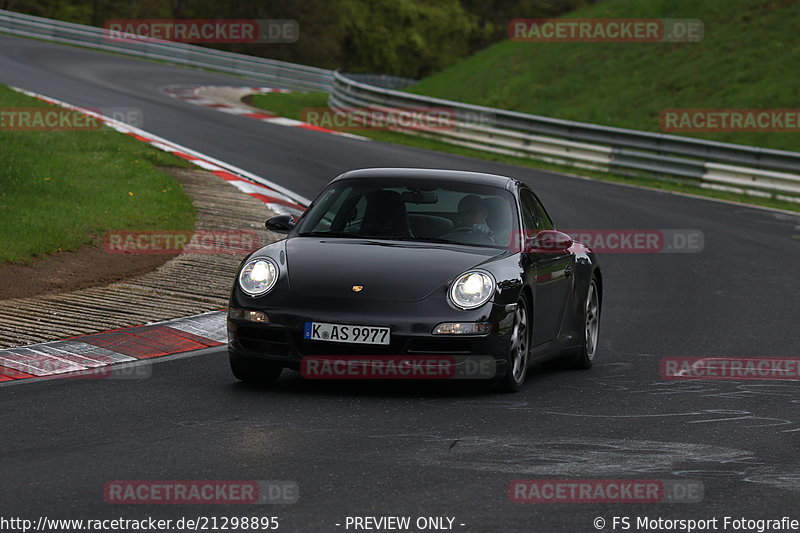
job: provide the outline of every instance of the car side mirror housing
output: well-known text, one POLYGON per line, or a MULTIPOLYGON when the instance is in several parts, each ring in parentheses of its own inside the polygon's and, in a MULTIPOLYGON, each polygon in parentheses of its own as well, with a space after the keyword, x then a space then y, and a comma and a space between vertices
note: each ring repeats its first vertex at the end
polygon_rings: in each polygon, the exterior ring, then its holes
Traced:
POLYGON ((276 233, 285 234, 292 230, 295 225, 294 217, 291 215, 277 215, 267 220, 265 224, 266 229, 276 233))
POLYGON ((556 230, 542 230, 528 240, 526 244, 526 250, 530 253, 555 253, 564 252, 572 246, 574 241, 570 235, 556 230))

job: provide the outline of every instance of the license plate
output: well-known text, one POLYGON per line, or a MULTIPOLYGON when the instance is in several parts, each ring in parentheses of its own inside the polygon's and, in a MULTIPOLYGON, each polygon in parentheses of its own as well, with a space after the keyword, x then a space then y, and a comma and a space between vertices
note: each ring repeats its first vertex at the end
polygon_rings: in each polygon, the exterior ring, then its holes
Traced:
POLYGON ((369 344, 386 345, 390 344, 390 327, 362 326, 312 322, 306 322, 304 329, 304 339, 323 341, 362 344, 369 344))

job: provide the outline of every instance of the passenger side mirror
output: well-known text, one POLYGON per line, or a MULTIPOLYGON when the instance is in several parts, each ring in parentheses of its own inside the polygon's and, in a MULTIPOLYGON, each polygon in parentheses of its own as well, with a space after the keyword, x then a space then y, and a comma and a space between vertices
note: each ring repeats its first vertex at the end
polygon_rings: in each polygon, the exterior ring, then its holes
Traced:
POLYGON ((529 253, 555 253, 564 252, 572 246, 573 240, 571 236, 565 233, 555 230, 542 230, 528 240, 526 244, 526 251, 529 253))
POLYGON ((265 224, 266 229, 276 233, 285 234, 292 230, 295 225, 294 217, 291 215, 277 215, 267 220, 265 224))

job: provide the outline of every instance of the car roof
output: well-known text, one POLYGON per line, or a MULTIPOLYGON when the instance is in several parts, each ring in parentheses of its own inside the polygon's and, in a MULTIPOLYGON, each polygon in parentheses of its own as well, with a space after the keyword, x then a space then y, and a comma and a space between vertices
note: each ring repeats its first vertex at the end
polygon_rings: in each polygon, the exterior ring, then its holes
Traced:
POLYGON ((417 168, 366 168, 345 172, 332 181, 337 181, 349 179, 392 178, 405 178, 417 181, 424 180, 433 180, 440 181, 478 184, 502 188, 513 191, 517 180, 509 177, 493 174, 467 171, 417 168))

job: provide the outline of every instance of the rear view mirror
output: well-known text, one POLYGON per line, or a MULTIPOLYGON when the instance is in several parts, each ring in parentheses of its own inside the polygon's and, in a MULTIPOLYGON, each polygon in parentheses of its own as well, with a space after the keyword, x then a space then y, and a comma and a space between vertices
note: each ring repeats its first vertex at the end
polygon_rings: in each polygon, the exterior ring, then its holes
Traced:
POLYGON ((564 252, 572 246, 573 240, 571 236, 562 232, 554 230, 542 230, 528 240, 526 244, 526 251, 530 253, 553 253, 564 252))
POLYGON ((291 215, 277 215, 267 220, 265 224, 266 228, 271 231, 276 233, 285 234, 292 230, 295 225, 294 217, 291 215))
POLYGON ((412 190, 414 191, 407 191, 402 193, 402 199, 405 203, 422 204, 434 204, 438 202, 438 196, 436 192, 428 191, 412 190))

